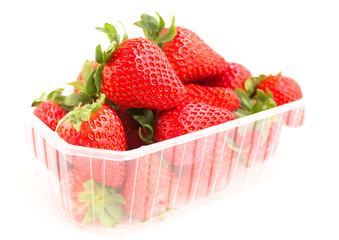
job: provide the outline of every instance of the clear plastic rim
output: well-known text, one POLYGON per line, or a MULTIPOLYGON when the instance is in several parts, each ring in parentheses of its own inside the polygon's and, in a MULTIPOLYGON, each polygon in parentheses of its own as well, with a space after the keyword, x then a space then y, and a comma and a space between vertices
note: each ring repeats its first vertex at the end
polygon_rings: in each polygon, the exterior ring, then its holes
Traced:
POLYGON ((31 112, 29 113, 31 116, 27 125, 32 127, 40 129, 44 131, 39 132, 54 148, 66 154, 88 157, 99 158, 104 160, 125 161, 134 159, 154 153, 186 142, 205 137, 243 125, 262 119, 304 106, 305 102, 304 97, 302 99, 276 107, 268 110, 251 115, 215 126, 174 138, 135 149, 126 151, 118 151, 103 149, 91 148, 80 146, 72 145, 62 140, 57 134, 50 129, 31 112))

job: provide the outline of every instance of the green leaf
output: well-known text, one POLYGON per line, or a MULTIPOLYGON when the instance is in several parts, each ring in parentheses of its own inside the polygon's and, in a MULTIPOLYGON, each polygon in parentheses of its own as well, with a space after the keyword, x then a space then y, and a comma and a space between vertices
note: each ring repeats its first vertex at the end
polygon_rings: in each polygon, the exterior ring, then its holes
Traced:
POLYGON ((267 97, 264 91, 263 91, 259 89, 258 88, 256 94, 254 98, 259 102, 264 103, 266 101, 267 97))
POLYGON ((95 56, 96 62, 98 62, 100 64, 104 62, 104 58, 103 53, 101 47, 101 45, 98 45, 95 50, 95 56))
POLYGON ((86 91, 89 96, 91 96, 95 95, 98 91, 98 89, 96 88, 94 76, 94 72, 92 72, 88 78, 86 86, 86 91))
POLYGON ((32 102, 31 107, 35 107, 41 103, 45 98, 46 93, 42 93, 40 97, 36 99, 32 102))
POLYGON ((262 108, 261 109, 260 103, 256 102, 252 108, 251 109, 251 114, 254 114, 260 112, 262 108))
POLYGON ((81 193, 79 200, 85 202, 89 202, 89 208, 87 214, 82 223, 87 224, 93 220, 98 219, 100 220, 101 224, 107 228, 111 228, 118 224, 118 220, 122 218, 124 210, 123 204, 125 204, 125 199, 121 194, 117 194, 115 188, 109 187, 102 184, 94 180, 88 180, 83 184, 86 190, 86 191, 81 193))
POLYGON ((239 156, 239 164, 247 168, 251 167, 250 166, 250 165, 248 161, 244 159, 244 158, 241 154, 237 156, 239 156))
POLYGON ((123 42, 127 40, 128 38, 128 36, 125 30, 125 28, 122 22, 119 21, 119 22, 122 26, 123 27, 124 35, 122 41, 123 42))
POLYGON ((62 95, 62 92, 65 90, 61 88, 59 88, 55 90, 46 95, 46 93, 42 93, 40 97, 34 100, 31 105, 33 107, 35 107, 43 101, 53 101, 60 105, 60 103, 64 100, 65 96, 62 95))
POLYGON ((102 32, 107 34, 111 33, 108 29, 100 27, 98 27, 94 28, 102 32))
POLYGON ((81 92, 84 92, 85 94, 86 90, 86 86, 83 82, 77 81, 73 81, 75 82, 67 83, 72 86, 73 86, 73 87, 81 92))
POLYGON ((86 225, 87 224, 95 219, 99 218, 98 217, 95 211, 95 209, 93 209, 93 205, 91 203, 89 206, 88 212, 83 221, 82 220, 82 224, 86 225))
POLYGON ((141 28, 146 31, 152 32, 156 32, 158 30, 158 26, 159 24, 157 20, 152 16, 145 14, 143 14, 140 16, 141 20, 135 23, 135 25, 141 28))
POLYGON ((234 140, 228 137, 226 137, 226 143, 230 149, 231 148, 235 153, 239 154, 240 152, 245 153, 249 151, 250 150, 250 146, 249 146, 245 149, 240 150, 236 145, 234 141, 232 141, 234 140))
POLYGON ((79 115, 78 113, 79 119, 82 121, 80 122, 84 121, 88 121, 90 118, 92 111, 91 109, 84 107, 80 112, 79 110, 79 115))
MULTIPOLYGON (((110 53, 111 53, 115 51, 116 50, 118 46, 118 42, 116 41, 111 41, 107 49, 107 52, 110 53)), ((110 55, 112 54, 108 54, 110 55)))
POLYGON ((73 107, 77 106, 81 103, 84 104, 88 104, 92 103, 92 98, 88 95, 85 93, 73 93, 65 97, 63 101, 61 102, 60 103, 61 106, 68 106, 73 107))
POLYGON ((99 92, 100 92, 101 85, 102 73, 104 66, 104 64, 100 64, 96 70, 94 75, 95 85, 98 93, 99 92))
MULTIPOLYGON (((120 202, 110 201, 105 204, 105 209, 109 215, 115 219, 120 219, 122 217, 123 209, 122 204, 120 202)), ((119 195, 121 196, 123 195, 117 194, 115 195, 119 195)))
POLYGON ((92 192, 93 184, 94 186, 95 182, 96 181, 88 180, 84 182, 83 185, 84 188, 89 191, 92 192))
POLYGON ((259 84, 266 76, 263 74, 256 77, 249 78, 245 81, 244 85, 246 93, 250 98, 254 96, 253 95, 256 91, 259 84))
POLYGON ((114 35, 117 34, 116 28, 111 24, 107 23, 106 22, 104 26, 106 28, 104 29, 110 30, 108 31, 114 35))
POLYGON ((246 110, 250 110, 252 108, 253 104, 246 93, 241 89, 237 88, 236 90, 235 88, 235 92, 238 97, 240 101, 240 107, 241 107, 246 110))
POLYGON ((161 33, 162 31, 165 27, 165 23, 163 19, 158 13, 157 11, 156 13, 159 19, 158 27, 157 32, 161 33))
POLYGON ((81 97, 80 94, 76 93, 71 93, 73 94, 67 95, 62 104, 68 106, 78 106, 81 101, 81 97))
POLYGON ((93 72, 93 67, 90 61, 86 60, 84 64, 83 63, 82 73, 83 79, 86 83, 93 72))
POLYGON ((104 33, 106 33, 106 34, 108 37, 111 43, 113 41, 119 42, 120 40, 120 38, 117 32, 115 27, 111 24, 107 23, 105 23, 104 28, 100 27, 97 27, 96 29, 104 33))
POLYGON ((93 198, 93 194, 90 192, 82 192, 79 197, 79 201, 84 202, 91 202, 93 198))
POLYGON ((149 132, 149 128, 147 131, 146 129, 148 128, 146 127, 143 128, 146 130, 147 134, 146 138, 142 133, 142 129, 140 126, 139 131, 138 133, 140 138, 147 144, 151 144, 153 143, 151 135, 152 137, 153 135, 153 131, 152 129, 151 133, 149 132))
POLYGON ((123 204, 125 204, 125 199, 122 195, 118 194, 111 194, 113 195, 109 196, 109 201, 112 201, 117 202, 123 204))
MULTIPOLYGON (((250 78, 246 80, 245 79, 244 87, 247 93, 248 92, 253 93, 254 86, 253 82, 251 78, 250 78)), ((249 96, 251 95, 250 93, 249 96)))
POLYGON ((47 95, 46 99, 51 101, 55 101, 58 97, 59 96, 63 93, 64 89, 60 88, 57 89, 53 91, 47 95))
POLYGON ((170 41, 176 36, 177 32, 175 25, 175 16, 173 16, 171 25, 164 34, 160 35, 157 41, 156 42, 161 48, 163 44, 170 41))
POLYGON ((239 118, 247 116, 251 114, 250 111, 239 108, 233 111, 234 115, 235 114, 237 118, 239 118))
POLYGON ((98 215, 99 215, 99 219, 102 225, 106 227, 107 228, 112 228, 117 224, 119 223, 115 218, 108 214, 108 212, 104 209, 106 208, 102 208, 101 210, 100 208, 100 211, 98 215))

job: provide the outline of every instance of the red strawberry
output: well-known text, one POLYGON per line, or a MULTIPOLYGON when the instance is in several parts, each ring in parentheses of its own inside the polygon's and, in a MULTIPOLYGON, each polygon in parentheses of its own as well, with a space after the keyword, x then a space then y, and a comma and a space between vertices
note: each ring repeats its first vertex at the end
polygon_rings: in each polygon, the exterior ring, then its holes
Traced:
MULTIPOLYGON (((155 126, 155 134, 154 138, 155 142, 158 142, 169 139, 219 124, 236 119, 235 115, 229 110, 200 103, 191 102, 187 104, 168 111, 161 112, 155 126)), ((198 139, 187 143, 183 145, 179 145, 164 151, 164 156, 171 164, 180 165, 183 158, 184 160, 183 165, 192 164, 192 162, 201 160, 201 152, 203 148, 206 152, 214 151, 213 145, 205 144, 206 138, 198 139)))
POLYGON ((195 162, 191 165, 186 165, 182 167, 180 177, 178 176, 179 183, 177 203, 182 204, 182 203, 186 204, 192 201, 207 197, 209 195, 222 190, 226 188, 234 174, 234 167, 235 165, 233 156, 234 154, 231 149, 227 147, 227 142, 225 141, 226 133, 220 133, 209 136, 207 140, 213 148, 213 151, 204 152, 200 149, 200 153, 202 160, 201 162, 195 162))
POLYGON ((55 131, 59 121, 67 114, 67 111, 61 107, 56 103, 52 101, 42 101, 42 102, 38 104, 33 113, 51 129, 55 131))
POLYGON ((199 83, 200 84, 205 86, 222 87, 230 88, 234 90, 237 88, 243 89, 244 91, 244 86, 245 80, 252 77, 252 76, 249 70, 242 65, 237 63, 227 63, 226 69, 225 69, 221 75, 211 78, 201 80, 199 83))
MULTIPOLYGON (((77 79, 77 81, 84 83, 85 83, 85 80, 83 78, 82 71, 81 71, 78 76, 77 79)), ((97 68, 99 64, 95 61, 91 61, 91 63, 93 70, 97 69, 97 68)), ((75 93, 79 93, 80 91, 77 89, 75 87, 73 92, 75 93)))
MULTIPOLYGON (((243 165, 247 165, 255 159, 263 161, 274 152, 278 142, 280 134, 280 126, 279 122, 282 122, 278 114, 264 119, 260 119, 256 121, 243 126, 241 126, 230 131, 234 133, 233 137, 229 139, 229 144, 234 151, 238 158, 242 161, 243 165)), ((250 115, 276 107, 276 103, 273 99, 272 93, 268 90, 266 95, 262 90, 256 88, 257 84, 266 77, 262 75, 258 77, 246 80, 246 85, 247 87, 246 92, 240 89, 236 89, 235 91, 240 100, 240 107, 234 112, 238 118, 250 115), (249 94, 256 92, 254 96, 250 98, 249 94)))
POLYGON ((67 112, 64 107, 63 101, 65 97, 61 95, 64 89, 59 88, 54 91, 53 91, 48 94, 43 93, 40 97, 34 100, 31 106, 36 107, 33 113, 52 130, 55 131, 59 121, 65 116, 67 112))
MULTIPOLYGON (((283 76, 280 74, 276 75, 271 75, 261 81, 257 87, 257 89, 264 90, 262 91, 267 92, 268 88, 271 92, 274 100, 278 106, 291 102, 295 101, 302 98, 302 93, 301 89, 299 85, 296 81, 291 78, 283 76)), ((304 109, 299 110, 293 110, 287 112, 283 117, 286 125, 292 127, 298 127, 302 125, 304 118, 304 109)))
POLYGON ((168 60, 162 50, 154 43, 148 40, 140 38, 125 40, 112 54, 109 60, 103 68, 101 83, 101 91, 106 95, 108 99, 117 104, 128 107, 156 109, 160 110, 173 108, 179 105, 185 99, 185 90, 183 85, 176 75, 168 60))
MULTIPOLYGON (((55 131, 59 121, 68 113, 64 108, 59 105, 60 101, 59 97, 64 98, 61 95, 63 89, 57 89, 46 96, 42 93, 41 97, 33 101, 32 107, 36 107, 33 113, 35 115, 43 122, 52 130, 55 131)), ((34 133, 34 129, 32 129, 33 133, 32 136, 34 152, 36 158, 45 164, 47 168, 51 170, 60 178, 60 171, 58 158, 55 158, 55 165, 53 166, 53 160, 48 157, 54 154, 50 152, 54 152, 54 148, 49 148, 49 143, 42 137, 43 148, 41 148, 42 152, 37 152, 36 137, 34 133)))
MULTIPOLYGON (((127 148, 127 150, 130 150, 138 148, 142 146, 146 145, 145 141, 140 138, 139 133, 139 129, 134 129, 136 130, 131 131, 126 134, 127 148)), ((142 133, 144 134, 144 137, 146 134, 144 129, 142 129, 142 133)))
POLYGON ((139 128, 139 124, 128 111, 128 108, 126 107, 121 106, 116 109, 115 110, 115 111, 122 123, 126 134, 139 128))
POLYGON ((268 88, 271 92, 273 96, 274 101, 276 102, 277 106, 285 104, 302 98, 302 94, 301 89, 297 82, 291 78, 283 76, 280 74, 276 75, 273 75, 269 76, 261 81, 257 87, 257 89, 261 89, 266 93, 268 88))
POLYGON ((220 75, 225 69, 226 63, 225 59, 216 52, 203 41, 197 34, 190 30, 182 27, 175 27, 174 18, 173 16, 171 27, 164 29, 165 23, 159 14, 159 22, 154 17, 144 14, 143 14, 140 21, 134 24, 142 28, 143 28, 146 38, 157 43, 162 48, 173 67, 179 78, 184 83, 186 83, 220 75))
POLYGON ((234 91, 228 88, 216 87, 206 87, 195 84, 186 84, 185 87, 187 91, 187 100, 192 101, 198 102, 202 102, 209 105, 227 109, 231 111, 232 111, 238 108, 240 103, 238 96, 236 95, 234 91))
POLYGON ((162 160, 156 153, 139 158, 138 160, 134 160, 130 166, 124 187, 124 196, 126 201, 125 208, 133 217, 143 220, 146 220, 156 216, 162 213, 172 206, 174 196, 177 184, 177 179, 170 167, 164 168, 162 160))
POLYGON ((68 213, 74 222, 85 224, 94 223, 93 220, 99 219, 100 223, 107 228, 111 228, 118 224, 118 220, 123 217, 123 205, 125 201, 122 195, 116 193, 116 189, 105 186, 95 181, 90 180, 90 177, 77 168, 73 168, 66 174, 62 178, 60 186, 61 188, 63 208, 68 213))
POLYGON ((217 53, 211 48, 196 34, 190 30, 185 28, 180 27, 176 27, 177 33, 173 40, 163 44, 162 48, 166 54, 174 69, 179 77, 180 80, 184 83, 195 81, 219 75, 224 71, 226 64, 225 59, 217 53))
MULTIPOLYGON (((81 108, 77 108, 68 114, 66 119, 61 123, 57 130, 58 135, 67 142, 74 145, 113 150, 120 151, 125 151, 126 147, 125 133, 120 120, 114 111, 105 104, 101 105, 105 99, 103 94, 98 101, 91 105, 86 105, 81 108)), ((73 159, 68 159, 75 167, 80 169, 85 173, 92 174, 94 180, 98 181, 108 186, 115 187, 122 185, 125 175, 125 164, 126 163, 99 159, 91 159, 82 157, 78 157, 73 159)))
POLYGON ((277 117, 271 117, 264 120, 259 120, 255 122, 248 124, 245 132, 245 126, 237 127, 239 128, 234 129, 235 133, 231 139, 230 137, 231 142, 228 143, 234 151, 236 158, 241 158, 242 164, 250 166, 254 160, 259 161, 265 161, 275 152, 279 142, 281 127, 278 123, 278 119, 274 119, 277 117))
POLYGON ((62 206, 67 213, 71 216, 74 221, 81 223, 85 218, 88 212, 89 208, 89 202, 83 202, 79 201, 80 193, 87 191, 82 184, 91 178, 89 176, 74 168, 62 176, 60 184, 62 200, 62 206))

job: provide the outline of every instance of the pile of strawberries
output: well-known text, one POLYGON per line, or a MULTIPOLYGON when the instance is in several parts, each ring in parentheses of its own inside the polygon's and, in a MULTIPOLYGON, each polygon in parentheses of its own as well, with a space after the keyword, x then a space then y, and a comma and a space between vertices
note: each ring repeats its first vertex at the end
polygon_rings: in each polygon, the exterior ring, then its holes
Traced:
MULTIPOLYGON (((63 95, 63 89, 58 89, 35 100, 32 105, 35 109, 34 114, 69 144, 87 147, 119 151, 130 150, 183 135, 249 115, 303 98, 299 85, 292 79, 279 74, 275 75, 252 77, 250 71, 240 64, 228 62, 210 47, 196 34, 188 29, 175 26, 173 17, 171 26, 166 29, 163 18, 158 15, 158 19, 145 14, 134 24, 143 29, 146 38, 129 38, 125 32, 122 41, 113 24, 105 24, 103 28, 96 28, 108 35, 110 43, 105 52, 99 44, 95 50, 95 61, 86 61, 77 80, 69 84, 74 87, 74 92, 68 96, 63 95)), ((273 120, 254 127, 252 131, 235 131, 232 138, 227 139, 228 151, 221 149, 226 136, 217 135, 207 143, 200 141, 172 148, 164 151, 163 156, 154 153, 129 162, 86 158, 74 156, 66 160, 71 164, 71 169, 61 178, 61 192, 70 196, 64 206, 65 210, 71 213, 73 220, 87 224, 97 220, 106 227, 114 227, 127 213, 136 219, 145 220, 157 216, 172 207, 175 196, 182 196, 183 202, 206 196, 216 189, 225 187, 231 171, 230 162, 233 155, 239 156, 239 145, 246 149, 240 157, 246 161, 259 143, 254 143, 263 128, 267 128, 268 133, 261 137, 262 154, 273 147, 269 132, 275 135, 277 123, 273 120), (206 154, 201 156, 202 148, 206 154), (241 138, 233 137, 240 134, 241 138)))

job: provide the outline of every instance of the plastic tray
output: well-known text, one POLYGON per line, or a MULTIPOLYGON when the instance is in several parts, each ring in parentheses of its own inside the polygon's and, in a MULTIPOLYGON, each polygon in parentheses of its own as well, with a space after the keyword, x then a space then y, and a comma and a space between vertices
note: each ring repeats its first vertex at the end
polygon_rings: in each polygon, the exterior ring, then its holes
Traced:
POLYGON ((123 206, 121 211, 122 217, 113 229, 123 229, 146 223, 159 218, 163 219, 168 215, 175 213, 177 209, 186 209, 195 203, 208 199, 217 194, 252 182, 260 177, 270 169, 272 157, 277 149, 281 130, 286 127, 296 127, 301 126, 304 120, 304 98, 300 100, 252 115, 172 139, 128 151, 122 152, 82 147, 68 144, 31 113, 26 125, 26 140, 33 150, 36 157, 42 164, 41 168, 46 178, 43 182, 49 182, 43 190, 47 192, 53 202, 75 223, 97 230, 108 230, 97 220, 83 225, 74 211, 73 201, 68 184, 60 184, 63 178, 68 178, 72 165, 72 158, 87 162, 91 167, 97 159, 105 161, 123 161, 126 165, 126 174, 125 183, 129 182, 129 193, 124 193, 124 185, 116 190, 128 200, 128 212, 123 206), (139 200, 146 188, 155 193, 144 199, 139 200), (164 170, 163 159, 176 163, 164 170), (174 178, 164 178, 164 171, 172 171, 174 178), (143 167, 142 174, 148 176, 143 178, 137 173, 143 167))

